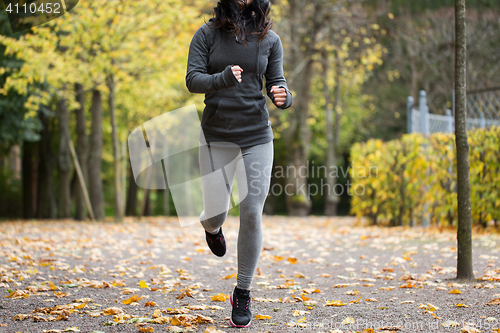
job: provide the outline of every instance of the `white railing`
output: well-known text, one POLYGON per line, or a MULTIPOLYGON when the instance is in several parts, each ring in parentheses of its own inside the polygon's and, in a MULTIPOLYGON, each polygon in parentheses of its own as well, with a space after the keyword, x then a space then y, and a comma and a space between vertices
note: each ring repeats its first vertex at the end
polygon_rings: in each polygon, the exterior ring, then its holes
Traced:
MULTIPOLYGON (((448 108, 445 115, 433 114, 429 113, 427 104, 426 91, 420 91, 419 105, 418 109, 414 108, 413 97, 408 97, 407 111, 408 113, 408 133, 418 132, 428 134, 440 132, 445 133, 454 133, 455 129, 455 124, 454 117, 448 108)), ((467 101, 467 113, 473 117, 467 117, 467 129, 491 127, 492 126, 500 126, 500 99, 496 97, 495 91, 488 90, 480 92, 472 92, 467 101)), ((500 89, 497 93, 500 95, 500 89)))

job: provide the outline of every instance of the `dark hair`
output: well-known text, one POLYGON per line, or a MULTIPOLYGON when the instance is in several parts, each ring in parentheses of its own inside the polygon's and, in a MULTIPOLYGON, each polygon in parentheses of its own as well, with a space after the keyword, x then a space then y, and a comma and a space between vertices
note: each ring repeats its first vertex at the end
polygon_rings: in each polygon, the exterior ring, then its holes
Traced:
MULTIPOLYGON (((245 42, 246 38, 245 32, 243 28, 245 23, 241 16, 241 11, 237 0, 220 0, 214 8, 213 16, 209 21, 211 24, 210 28, 221 28, 236 37, 236 42, 247 47, 245 42)), ((255 12, 255 16, 252 18, 255 23, 256 31, 250 34, 258 35, 257 42, 261 41, 266 37, 269 30, 271 29, 273 21, 268 17, 271 4, 269 0, 253 0, 247 9, 255 12)), ((240 0, 245 3, 245 8, 247 0, 240 0)))

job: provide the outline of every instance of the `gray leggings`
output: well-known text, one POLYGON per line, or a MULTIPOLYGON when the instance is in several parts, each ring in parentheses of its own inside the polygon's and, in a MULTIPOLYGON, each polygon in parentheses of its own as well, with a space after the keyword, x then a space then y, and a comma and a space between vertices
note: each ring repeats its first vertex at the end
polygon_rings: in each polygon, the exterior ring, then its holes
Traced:
MULTIPOLYGON (((250 289, 253 276, 255 272, 262 248, 262 230, 261 226, 263 207, 269 190, 271 170, 273 161, 273 141, 248 147, 226 147, 218 146, 214 143, 199 147, 199 162, 202 182, 204 209, 200 216, 200 221, 205 230, 210 233, 215 233, 224 224, 231 203, 229 194, 231 193, 235 174, 238 185, 240 223, 237 246, 238 271, 237 276, 237 287, 241 289, 250 289), (223 178, 202 177, 220 169, 224 178, 224 184, 219 180, 223 178), (241 198, 245 193, 245 187, 248 193, 245 197, 241 198)), ((234 205, 238 204, 235 200, 234 205)))

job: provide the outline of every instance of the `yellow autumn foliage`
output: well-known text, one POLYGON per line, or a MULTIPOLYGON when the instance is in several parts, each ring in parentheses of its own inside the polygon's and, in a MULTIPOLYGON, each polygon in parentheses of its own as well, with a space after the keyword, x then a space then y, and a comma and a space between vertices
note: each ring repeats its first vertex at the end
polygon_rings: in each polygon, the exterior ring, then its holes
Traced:
MULTIPOLYGON (((350 190, 352 197, 351 213, 359 217, 367 217, 375 224, 380 222, 392 225, 409 225, 411 220, 420 225, 424 214, 430 218, 431 224, 440 226, 457 225, 456 170, 456 150, 454 133, 435 133, 426 137, 419 133, 405 134, 399 139, 386 142, 374 139, 353 145, 351 152, 351 172, 352 184, 350 190)), ((472 216, 474 223, 485 226, 490 220, 500 220, 500 157, 498 149, 500 145, 500 127, 494 126, 487 129, 476 129, 468 131, 472 216)))

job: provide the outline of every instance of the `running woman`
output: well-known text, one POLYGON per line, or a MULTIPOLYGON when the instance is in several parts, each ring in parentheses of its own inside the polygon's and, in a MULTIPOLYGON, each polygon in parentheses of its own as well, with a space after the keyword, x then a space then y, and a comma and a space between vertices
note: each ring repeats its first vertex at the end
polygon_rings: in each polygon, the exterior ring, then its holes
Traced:
POLYGON ((273 155, 273 134, 265 97, 262 92, 264 75, 266 80, 266 93, 277 108, 288 109, 294 101, 283 74, 283 51, 280 37, 271 29, 272 23, 268 16, 271 8, 269 0, 220 0, 214 8, 213 16, 195 32, 189 47, 186 80, 186 86, 191 93, 205 93, 205 106, 201 121, 199 159, 202 182, 204 209, 200 216, 200 222, 205 230, 206 243, 214 254, 222 258, 226 252, 226 243, 222 228, 228 213, 233 179, 236 174, 240 195, 243 187, 249 191, 239 204, 240 222, 237 245, 237 257, 238 261, 237 284, 230 296, 232 308, 230 324, 236 327, 248 327, 251 323, 250 288, 262 248, 262 231, 261 226, 263 207, 269 190, 273 155), (222 172, 226 184, 220 184, 212 177, 206 176, 216 171, 222 172), (226 194, 221 196, 221 187, 226 194))

